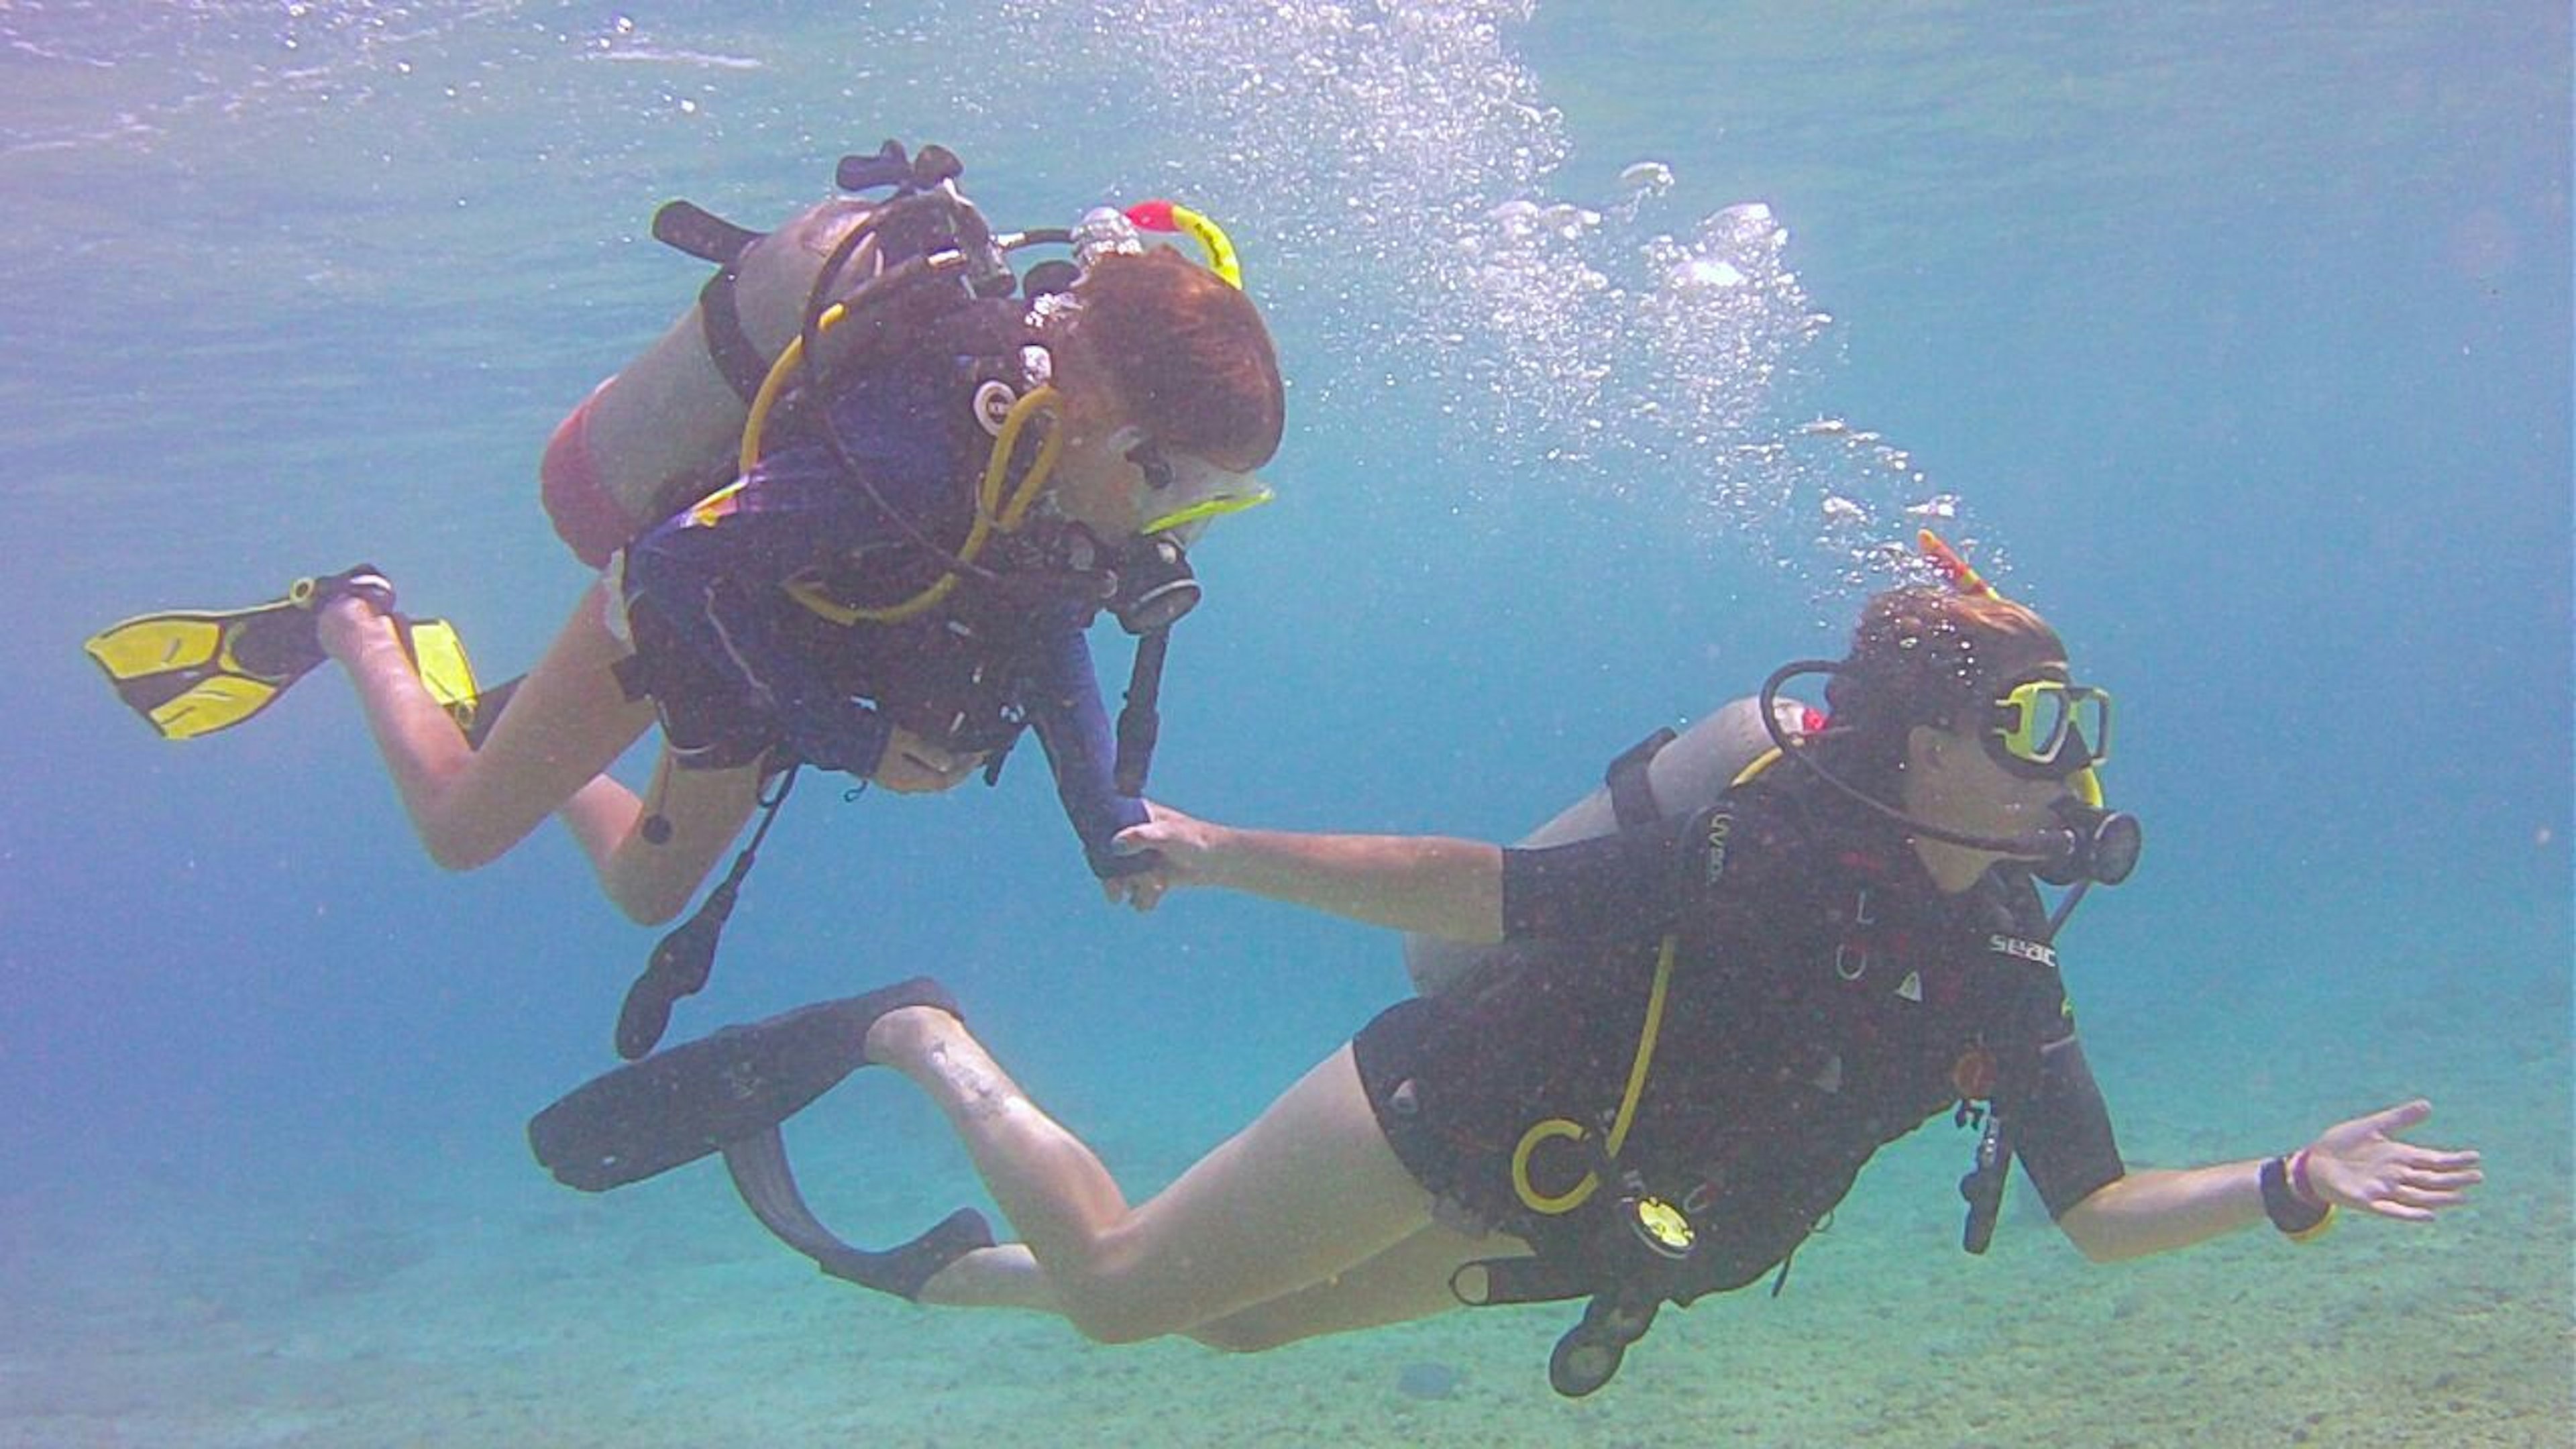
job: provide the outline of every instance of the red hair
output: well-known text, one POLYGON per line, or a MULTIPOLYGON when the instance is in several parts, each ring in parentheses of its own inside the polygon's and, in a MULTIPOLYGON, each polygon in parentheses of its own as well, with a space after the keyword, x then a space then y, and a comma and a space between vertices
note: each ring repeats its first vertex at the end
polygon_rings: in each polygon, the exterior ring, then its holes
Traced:
MULTIPOLYGON (((1171 248, 1136 254, 1111 254, 1093 265, 1073 292, 1081 307, 1072 318, 1068 339, 1077 356, 1097 365, 1123 414, 1158 441, 1230 467, 1258 468, 1276 453, 1284 427, 1284 389, 1274 345, 1256 307, 1243 292, 1171 248)), ((1068 385, 1083 391, 1080 375, 1068 385)))

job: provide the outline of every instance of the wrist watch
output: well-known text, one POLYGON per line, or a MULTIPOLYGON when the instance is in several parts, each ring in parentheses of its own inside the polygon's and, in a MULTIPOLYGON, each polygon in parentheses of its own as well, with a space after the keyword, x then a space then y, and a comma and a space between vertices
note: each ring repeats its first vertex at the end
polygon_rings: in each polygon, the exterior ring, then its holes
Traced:
POLYGON ((2294 1241, 2306 1242, 2322 1234, 2330 1224, 2334 1211, 2332 1203, 2314 1204, 2302 1200, 2292 1190, 2290 1180, 2290 1159, 2286 1156, 2277 1156, 2262 1162, 2259 1175, 2262 1203, 2267 1217, 2276 1228, 2294 1241))

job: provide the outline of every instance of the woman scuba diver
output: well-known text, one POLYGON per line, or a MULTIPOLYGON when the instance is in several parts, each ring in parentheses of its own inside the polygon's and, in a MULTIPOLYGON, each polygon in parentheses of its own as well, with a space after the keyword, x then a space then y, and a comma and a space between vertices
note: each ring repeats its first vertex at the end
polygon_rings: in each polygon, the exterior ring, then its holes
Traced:
POLYGON ((1091 1150, 1032 1103, 926 979, 717 1033, 592 1080, 530 1122, 536 1155, 569 1186, 603 1191, 719 1149, 761 1221, 837 1276, 928 1303, 1048 1311, 1104 1342, 1177 1334, 1238 1352, 1479 1305, 1585 1298, 1590 1305, 1550 1359, 1553 1386, 1575 1396, 1604 1385, 1660 1308, 1778 1275, 1881 1147, 1937 1117, 1985 1125, 1968 1179, 1968 1248, 1982 1250, 2006 1167, 2020 1160, 2060 1229, 2091 1260, 2177 1249, 2265 1220, 2294 1239, 2314 1236, 2338 1207, 2425 1222, 2480 1180, 2476 1153, 2428 1150, 2400 1139, 2431 1110, 2419 1101, 2342 1123, 2279 1155, 2180 1170, 2128 1168, 2078 1040, 2035 870, 2074 885, 2117 882, 2135 861, 2136 832, 2083 798, 2109 749, 2110 698, 2070 677, 2065 646, 2037 614, 1963 581, 1961 588, 1906 587, 1873 598, 1826 691, 1830 708, 1702 808, 1572 844, 1522 851, 1452 839, 1301 835, 1228 829, 1158 807, 1118 848, 1155 853, 1145 889, 1221 886, 1458 942, 1541 942, 1381 1014, 1221 1147, 1133 1208, 1091 1150), (970 1210, 902 1248, 871 1254, 842 1245, 806 1213, 779 1151, 778 1122, 865 1062, 898 1070, 943 1109, 1020 1241, 999 1246, 970 1210))
MULTIPOLYGON (((1168 202, 1092 213, 1078 229, 997 234, 957 188, 954 155, 887 146, 842 162, 840 195, 764 236, 675 202, 656 218, 656 236, 723 267, 671 333, 577 408, 546 449, 545 502, 567 544, 603 572, 531 672, 478 700, 445 628, 400 617, 385 579, 370 568, 301 584, 288 600, 231 615, 153 615, 104 632, 90 647, 130 703, 175 738, 236 724, 327 655, 346 667, 413 824, 433 858, 451 870, 480 867, 559 812, 581 842, 608 897, 640 923, 677 914, 757 805, 776 806, 799 763, 840 771, 902 794, 946 791, 980 768, 992 778, 1022 727, 1035 729, 1087 858, 1111 891, 1139 864, 1110 850, 1116 831, 1145 820, 1140 791, 1168 626, 1197 599, 1185 550, 1211 518, 1269 497, 1254 475, 1281 441, 1285 399, 1272 342, 1214 225, 1168 202), (1114 742, 1083 631, 1105 609, 1140 640, 1128 707, 1114 742), (643 799, 604 772, 658 717, 665 744, 643 799), (1142 244, 1137 224, 1196 235, 1211 264, 1142 244), (1072 246, 1074 256, 1014 270, 1011 254, 1032 245, 1072 246)), ((620 1050, 639 1056, 659 1036, 672 999, 695 989, 758 835, 696 919, 664 944, 620 1027, 620 1050)))

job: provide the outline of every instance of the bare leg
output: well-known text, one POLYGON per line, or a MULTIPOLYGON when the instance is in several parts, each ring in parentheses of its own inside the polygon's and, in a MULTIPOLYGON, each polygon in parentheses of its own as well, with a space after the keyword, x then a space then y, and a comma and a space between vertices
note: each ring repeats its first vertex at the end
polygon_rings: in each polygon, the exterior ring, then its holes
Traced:
POLYGON ((1402 1167, 1380 1133, 1346 1046, 1312 1070, 1248 1127, 1193 1166, 1161 1194, 1133 1210, 1094 1153, 1035 1106, 952 1016, 917 1007, 888 1014, 869 1034, 868 1056, 901 1070, 930 1094, 960 1133, 981 1175, 1027 1246, 975 1253, 944 1270, 925 1287, 923 1301, 963 1305, 1005 1304, 1060 1312, 1095 1340, 1125 1343, 1185 1331, 1332 1278, 1430 1227, 1430 1198, 1402 1167))
POLYGON ((432 858, 449 869, 473 869, 503 854, 552 812, 562 808, 610 896, 631 916, 648 921, 676 913, 753 806, 757 772, 749 767, 673 782, 663 812, 674 824, 673 838, 658 848, 641 842, 642 803, 602 772, 655 721, 650 703, 628 700, 610 670, 630 651, 607 628, 595 585, 512 698, 483 747, 476 751, 418 681, 391 622, 355 598, 332 603, 320 623, 324 646, 346 669, 408 814, 432 858))
MULTIPOLYGON (((1238 1353, 1258 1352, 1308 1338, 1417 1320, 1461 1306, 1450 1284, 1458 1268, 1480 1260, 1525 1256, 1530 1250, 1524 1241, 1506 1234, 1472 1235, 1434 1224, 1341 1274, 1188 1329, 1188 1336, 1211 1348, 1238 1353)), ((946 1306, 1011 1307, 1064 1314, 1043 1270, 1025 1244, 1007 1244, 974 1255, 972 1267, 941 1276, 924 1298, 946 1306)))
POLYGON ((729 769, 682 769, 666 750, 657 761, 647 803, 606 774, 595 778, 564 807, 564 818, 584 847, 605 893, 634 921, 649 924, 669 919, 683 909, 758 802, 762 782, 758 764, 729 769), (659 813, 671 829, 659 845, 645 839, 641 827, 649 813, 659 813))
POLYGON ((1449 1281, 1459 1267, 1479 1260, 1527 1256, 1530 1250, 1524 1241, 1506 1234, 1472 1235, 1436 1224, 1332 1279, 1192 1328, 1189 1335, 1208 1346, 1232 1352, 1255 1352, 1307 1338, 1415 1320, 1460 1306, 1449 1281))

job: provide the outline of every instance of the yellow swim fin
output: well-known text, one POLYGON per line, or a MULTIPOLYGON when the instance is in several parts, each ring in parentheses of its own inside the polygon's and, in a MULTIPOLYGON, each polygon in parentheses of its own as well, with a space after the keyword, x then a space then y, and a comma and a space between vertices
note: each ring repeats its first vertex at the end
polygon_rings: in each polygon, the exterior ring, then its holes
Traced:
MULTIPOLYGON (((379 571, 364 565, 333 575, 297 580, 284 598, 232 611, 169 611, 125 620, 90 638, 85 646, 123 700, 166 739, 192 739, 236 726, 256 715, 325 658, 316 633, 316 609, 330 599, 361 593, 391 614, 393 588, 379 571)), ((458 633, 445 621, 392 614, 412 663, 431 694, 473 743, 479 744, 515 681, 487 692, 480 688, 458 633)))
POLYGON ((85 647, 126 703, 167 739, 190 739, 235 726, 260 712, 325 657, 315 632, 316 608, 325 601, 352 594, 366 594, 390 612, 393 588, 378 570, 363 564, 334 575, 298 579, 282 599, 231 611, 172 611, 127 619, 90 638, 85 647))
POLYGON ((283 672, 264 672, 241 664, 235 647, 240 637, 261 629, 269 611, 286 606, 273 605, 232 614, 179 613, 145 616, 124 621, 87 640, 86 649, 106 672, 121 698, 167 739, 189 739, 237 724, 260 711, 310 665, 291 666, 283 672))
POLYGON ((397 627, 416 672, 433 699, 448 713, 471 744, 480 745, 517 680, 510 681, 488 692, 480 687, 458 632, 446 620, 434 618, 413 620, 396 615, 397 627))

